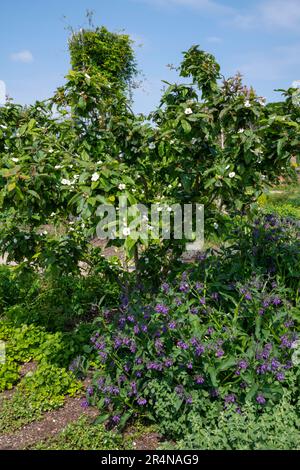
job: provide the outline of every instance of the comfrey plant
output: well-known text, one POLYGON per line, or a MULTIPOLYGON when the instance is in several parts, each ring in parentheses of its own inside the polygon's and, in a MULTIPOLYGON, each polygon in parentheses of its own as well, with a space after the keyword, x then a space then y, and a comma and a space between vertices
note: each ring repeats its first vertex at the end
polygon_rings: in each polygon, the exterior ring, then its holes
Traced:
POLYGON ((171 282, 164 282, 156 298, 150 304, 142 305, 140 299, 133 296, 121 307, 118 315, 114 317, 102 317, 99 329, 90 340, 97 351, 101 366, 94 376, 93 386, 87 390, 87 400, 101 409, 103 420, 110 419, 111 424, 121 426, 134 414, 145 415, 159 422, 164 416, 161 400, 162 388, 168 392, 164 402, 170 404, 168 415, 173 420, 188 414, 191 406, 195 412, 202 399, 218 402, 222 409, 232 408, 239 414, 247 402, 253 402, 258 411, 277 402, 292 379, 298 372, 298 367, 292 363, 293 346, 298 338, 292 306, 285 291, 269 278, 251 278, 248 283, 231 283, 219 281, 219 288, 209 281, 210 259, 201 255, 201 260, 171 282), (200 277, 195 281, 195 272, 200 277))

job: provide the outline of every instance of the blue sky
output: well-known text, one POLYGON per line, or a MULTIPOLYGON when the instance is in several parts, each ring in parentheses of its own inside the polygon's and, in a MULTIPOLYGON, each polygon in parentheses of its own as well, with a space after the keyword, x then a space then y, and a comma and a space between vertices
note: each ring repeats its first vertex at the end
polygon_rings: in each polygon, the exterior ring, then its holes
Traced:
POLYGON ((202 48, 214 54, 221 65, 222 73, 226 76, 233 75, 237 70, 242 71, 246 84, 252 84, 259 94, 272 101, 280 96, 272 91, 276 88, 287 88, 294 81, 300 79, 300 0, 120 0, 11 0, 0 3, 1 28, 0 33, 0 81, 5 82, 7 92, 17 102, 24 104, 49 97, 57 87, 64 83, 64 76, 69 68, 67 41, 68 35, 67 26, 80 27, 85 25, 85 13, 87 9, 94 10, 94 22, 113 31, 124 30, 135 38, 138 64, 145 77, 143 85, 135 94, 134 109, 138 112, 149 112, 158 104, 162 86, 161 80, 177 81, 177 75, 165 66, 171 63, 177 66, 181 59, 181 53, 193 44, 200 44, 202 48))

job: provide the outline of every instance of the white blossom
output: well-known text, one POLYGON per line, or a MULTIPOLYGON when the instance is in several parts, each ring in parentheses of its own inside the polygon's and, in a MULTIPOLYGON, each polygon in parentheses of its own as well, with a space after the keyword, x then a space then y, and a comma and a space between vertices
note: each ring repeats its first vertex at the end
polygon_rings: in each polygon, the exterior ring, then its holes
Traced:
POLYGON ((217 230, 219 227, 218 223, 215 222, 214 224, 214 228, 217 230))
POLYGON ((120 183, 118 186, 118 189, 121 190, 125 190, 126 189, 126 185, 124 183, 120 183))
POLYGON ((149 144, 149 149, 151 150, 156 148, 154 147, 156 147, 154 142, 152 142, 149 144))
POLYGON ((19 159, 14 157, 13 159, 12 157, 12 161, 16 163, 19 162, 19 159))
POLYGON ((250 106, 251 108, 251 104, 249 100, 246 100, 245 103, 245 107, 249 108, 250 106))
POLYGON ((229 172, 229 178, 233 178, 237 175, 236 174, 235 172, 231 172, 230 174, 229 172))
POLYGON ((193 112, 191 108, 186 108, 185 110, 185 114, 188 115, 194 114, 193 113, 193 112))
POLYGON ((61 165, 57 165, 53 168, 57 169, 57 170, 62 168, 62 166, 61 165))
POLYGON ((246 130, 244 128, 240 128, 238 131, 239 134, 244 132, 246 130))
POLYGON ((61 181, 62 185, 69 186, 72 184, 70 180, 66 179, 62 179, 61 181))
POLYGON ((95 182, 98 181, 98 180, 100 176, 99 174, 95 172, 95 174, 94 172, 91 178, 91 181, 95 182))
POLYGON ((122 232, 124 236, 129 236, 131 231, 130 232, 130 228, 126 227, 122 230, 124 231, 122 232))

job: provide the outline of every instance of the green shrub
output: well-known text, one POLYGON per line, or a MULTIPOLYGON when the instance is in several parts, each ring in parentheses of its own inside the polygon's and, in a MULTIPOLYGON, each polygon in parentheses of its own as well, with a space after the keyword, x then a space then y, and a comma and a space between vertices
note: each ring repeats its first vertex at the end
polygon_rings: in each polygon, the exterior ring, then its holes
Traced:
POLYGON ((68 372, 64 369, 58 368, 52 365, 41 365, 35 372, 27 374, 19 384, 14 394, 8 399, 4 400, 0 412, 0 433, 13 431, 28 423, 40 418, 44 412, 60 407, 64 404, 66 396, 74 396, 81 386, 75 379, 72 373, 68 372))
POLYGON ((189 415, 190 423, 190 430, 175 445, 165 444, 160 448, 165 449, 198 450, 300 450, 300 430, 299 407, 292 404, 288 398, 284 398, 281 402, 258 415, 256 409, 252 404, 248 404, 244 407, 243 412, 237 413, 233 409, 223 410, 219 410, 216 404, 210 404, 210 411, 208 416, 200 416, 196 413, 189 415))

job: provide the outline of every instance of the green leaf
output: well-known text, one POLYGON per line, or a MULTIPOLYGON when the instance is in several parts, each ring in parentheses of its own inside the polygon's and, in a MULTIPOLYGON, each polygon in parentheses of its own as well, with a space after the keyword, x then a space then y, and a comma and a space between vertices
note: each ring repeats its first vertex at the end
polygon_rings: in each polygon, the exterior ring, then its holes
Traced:
POLYGON ((184 120, 181 120, 181 124, 183 129, 186 134, 190 133, 192 128, 191 127, 191 126, 188 121, 184 120))

